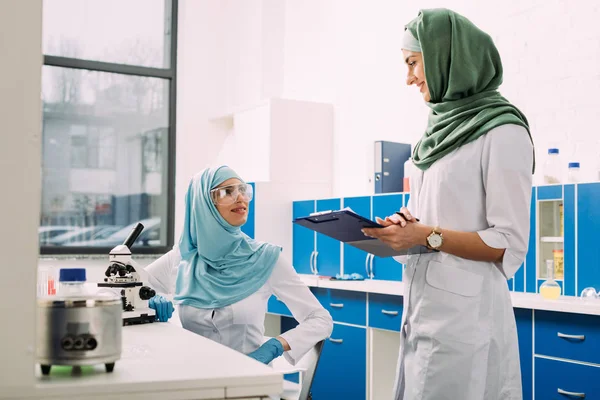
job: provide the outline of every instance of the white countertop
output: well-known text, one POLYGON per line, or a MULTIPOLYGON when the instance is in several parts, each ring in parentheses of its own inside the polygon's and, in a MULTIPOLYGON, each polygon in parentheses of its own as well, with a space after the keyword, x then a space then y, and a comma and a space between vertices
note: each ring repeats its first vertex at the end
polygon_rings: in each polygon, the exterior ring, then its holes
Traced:
MULTIPOLYGON (((584 300, 578 297, 570 296, 562 296, 556 300, 549 300, 542 298, 539 294, 516 292, 511 292, 512 303, 515 308, 523 308, 537 310, 564 312, 593 315, 600 315, 600 299, 594 300, 584 300)), ((356 281, 342 281, 322 279, 317 276, 305 274, 300 275, 306 286, 372 293, 403 296, 404 292, 404 283, 396 281, 370 280, 356 281)))
POLYGON ((106 373, 103 364, 97 365, 92 373, 85 373, 80 376, 65 376, 52 373, 44 378, 36 365, 37 384, 25 394, 23 388, 7 392, 3 388, 0 398, 23 399, 37 398, 52 399, 76 398, 81 399, 166 399, 181 399, 188 398, 201 399, 256 398, 279 395, 283 389, 283 378, 281 373, 246 356, 178 326, 178 319, 175 315, 172 322, 129 326, 123 327, 123 352, 112 373, 106 373))

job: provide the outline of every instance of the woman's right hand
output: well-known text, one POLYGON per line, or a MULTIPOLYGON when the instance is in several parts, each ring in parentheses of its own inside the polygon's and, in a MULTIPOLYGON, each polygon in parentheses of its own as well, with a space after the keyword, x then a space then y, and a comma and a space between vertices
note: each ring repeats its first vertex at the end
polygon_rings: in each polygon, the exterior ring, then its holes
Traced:
POLYGON ((404 228, 408 222, 414 223, 419 221, 415 217, 414 218, 406 207, 402 207, 399 213, 395 213, 387 217, 383 220, 378 217, 376 219, 379 224, 384 226, 388 226, 393 224, 400 225, 404 228), (403 215, 399 215, 400 212, 403 215))
POLYGON ((163 322, 167 322, 172 315, 174 311, 173 303, 164 297, 160 295, 156 295, 149 300, 149 308, 156 310, 156 315, 157 321, 163 322))

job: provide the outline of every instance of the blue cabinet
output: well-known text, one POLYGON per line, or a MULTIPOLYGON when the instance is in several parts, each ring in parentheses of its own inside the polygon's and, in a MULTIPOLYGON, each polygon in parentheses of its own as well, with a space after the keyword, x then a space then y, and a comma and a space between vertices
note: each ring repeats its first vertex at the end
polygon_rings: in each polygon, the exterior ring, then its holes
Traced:
MULTIPOLYGON (((340 267, 341 261, 340 252, 341 246, 339 241, 322 234, 318 233, 316 235, 316 254, 313 263, 318 275, 325 276, 334 276, 340 272, 340 267)), ((325 199, 316 201, 316 211, 321 212, 331 210, 337 210, 341 208, 341 203, 340 199, 325 199)))
POLYGON ((279 299, 275 296, 274 295, 269 298, 267 306, 267 310, 269 313, 292 317, 292 313, 291 312, 285 304, 279 299))
POLYGON ((254 195, 253 196, 253 201, 249 202, 248 212, 248 216, 247 221, 241 228, 242 232, 243 232, 250 237, 253 238, 255 237, 255 206, 257 195, 256 191, 256 187, 254 183, 248 183, 252 186, 254 195))
MULTIPOLYGON (((374 279, 402 281, 403 265, 399 263, 391 257, 382 258, 374 256, 371 261, 372 265, 371 268, 374 279)), ((383 195, 373 196, 373 209, 372 218, 374 221, 376 217, 384 218, 401 209, 404 205, 404 194, 391 194, 389 195, 383 195)))
MULTIPOLYGON (((370 255, 366 252, 350 245, 344 243, 344 257, 343 255, 344 273, 347 274, 357 273, 367 278, 369 277, 370 255)), ((371 218, 371 197, 353 197, 344 199, 344 207, 349 207, 356 213, 367 218, 371 218)))
MULTIPOLYGON (((313 274, 312 264, 315 246, 315 232, 309 229, 292 223, 293 233, 293 265, 297 272, 303 274, 313 274)), ((293 202, 293 219, 303 217, 315 212, 315 200, 307 200, 305 201, 297 201, 293 202)))
POLYGON ((550 400, 585 399, 600 399, 600 367, 566 362, 538 357, 535 358, 535 399, 550 400))
POLYGON ((533 312, 529 309, 514 308, 518 336, 519 350, 523 396, 523 400, 533 400, 532 386, 533 382, 533 363, 532 359, 533 355, 533 320, 532 322, 533 312))
MULTIPOLYGON (((326 276, 334 276, 340 272, 340 242, 327 236, 315 232, 306 228, 293 223, 293 264, 297 272, 303 274, 316 274, 326 276)), ((293 202, 293 218, 295 218, 307 216, 314 212, 320 212, 330 210, 336 210, 340 208, 340 199, 328 199, 324 200, 310 200, 293 202)))
POLYGON ((600 184, 596 183, 579 184, 577 188, 577 237, 578 259, 577 274, 578 272, 578 282, 577 286, 579 294, 586 287, 595 287, 596 291, 600 290, 600 270, 597 263, 600 258, 600 246, 598 246, 596 240, 598 229, 600 225, 600 207, 598 207, 600 196, 600 184))
POLYGON ((364 400, 366 396, 366 328, 334 324, 334 329, 329 339, 325 342, 314 379, 311 392, 313 400, 329 400, 333 399, 356 400, 364 400))
POLYGON ((369 321, 368 325, 373 328, 397 331, 399 332, 400 330, 403 308, 403 296, 387 295, 370 293, 368 297, 369 321))

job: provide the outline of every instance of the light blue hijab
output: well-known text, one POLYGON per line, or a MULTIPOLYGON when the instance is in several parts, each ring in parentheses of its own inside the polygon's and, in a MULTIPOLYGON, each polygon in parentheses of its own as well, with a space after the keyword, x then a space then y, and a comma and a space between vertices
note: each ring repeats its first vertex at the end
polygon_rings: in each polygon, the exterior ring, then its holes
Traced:
POLYGON ((186 206, 184 226, 179 245, 182 260, 179 265, 174 299, 176 303, 207 309, 220 308, 237 302, 256 292, 269 278, 282 249, 277 246, 254 240, 241 231, 240 227, 231 226, 220 214, 213 202, 210 191, 226 180, 233 178, 241 179, 232 169, 226 166, 215 168, 208 168, 194 176, 189 185, 186 196, 186 206))

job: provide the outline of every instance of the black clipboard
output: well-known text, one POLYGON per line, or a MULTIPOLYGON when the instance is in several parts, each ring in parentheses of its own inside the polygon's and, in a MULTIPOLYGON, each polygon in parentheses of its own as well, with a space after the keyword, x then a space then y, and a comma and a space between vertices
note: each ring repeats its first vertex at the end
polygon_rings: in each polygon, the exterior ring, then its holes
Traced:
POLYGON ((353 246, 373 255, 381 257, 388 257, 428 253, 434 251, 424 246, 418 246, 408 249, 398 251, 389 246, 377 239, 365 236, 361 230, 364 228, 383 228, 383 226, 369 219, 359 215, 350 210, 344 210, 328 211, 294 219, 294 223, 353 246))

